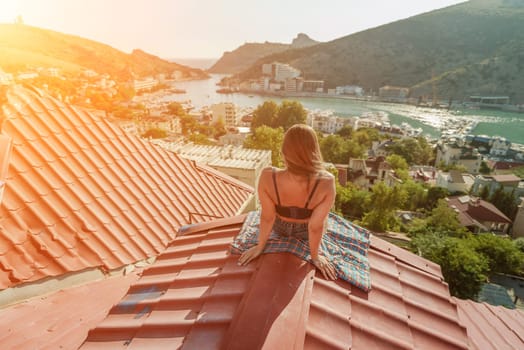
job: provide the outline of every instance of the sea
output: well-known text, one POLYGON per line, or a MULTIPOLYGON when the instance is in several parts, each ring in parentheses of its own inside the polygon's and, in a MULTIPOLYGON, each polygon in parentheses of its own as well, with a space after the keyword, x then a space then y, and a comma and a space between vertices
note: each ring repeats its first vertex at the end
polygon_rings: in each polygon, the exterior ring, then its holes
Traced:
POLYGON ((513 143, 524 144, 524 113, 515 113, 503 111, 474 109, 460 109, 448 110, 392 103, 387 103, 349 99, 343 99, 331 97, 279 97, 241 93, 221 94, 215 91, 220 87, 216 85, 225 75, 213 74, 210 79, 179 82, 175 83, 175 87, 186 91, 186 94, 175 94, 166 96, 165 99, 172 101, 189 102, 197 109, 217 103, 224 102, 231 102, 240 107, 256 107, 268 100, 272 100, 279 104, 284 100, 293 100, 298 101, 306 108, 312 110, 331 110, 336 115, 344 117, 359 116, 366 112, 383 111, 388 113, 390 123, 398 125, 406 123, 415 128, 422 128, 422 135, 431 138, 439 138, 446 125, 452 125, 461 121, 474 121, 476 126, 471 130, 469 134, 478 135, 496 136, 503 137, 513 143))

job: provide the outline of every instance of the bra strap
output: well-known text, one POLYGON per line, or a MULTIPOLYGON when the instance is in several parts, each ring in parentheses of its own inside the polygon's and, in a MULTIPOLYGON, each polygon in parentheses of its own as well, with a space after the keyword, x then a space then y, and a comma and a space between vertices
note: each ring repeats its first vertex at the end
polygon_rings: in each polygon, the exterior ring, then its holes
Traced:
POLYGON ((308 198, 304 208, 306 208, 307 210, 310 201, 320 181, 320 177, 317 177, 315 184, 308 198))
POLYGON ((276 182, 276 175, 275 168, 272 168, 272 175, 275 191, 277 198, 278 203, 279 207, 281 205, 280 201, 279 194, 276 182))

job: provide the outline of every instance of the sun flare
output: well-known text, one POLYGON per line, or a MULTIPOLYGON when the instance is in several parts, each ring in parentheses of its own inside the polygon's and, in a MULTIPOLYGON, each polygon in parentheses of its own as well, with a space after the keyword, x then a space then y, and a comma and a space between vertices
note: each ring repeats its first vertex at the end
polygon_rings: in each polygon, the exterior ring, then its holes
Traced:
POLYGON ((4 0, 0 1, 0 23, 13 23, 18 15, 22 15, 21 14, 19 10, 19 5, 17 0, 4 0))

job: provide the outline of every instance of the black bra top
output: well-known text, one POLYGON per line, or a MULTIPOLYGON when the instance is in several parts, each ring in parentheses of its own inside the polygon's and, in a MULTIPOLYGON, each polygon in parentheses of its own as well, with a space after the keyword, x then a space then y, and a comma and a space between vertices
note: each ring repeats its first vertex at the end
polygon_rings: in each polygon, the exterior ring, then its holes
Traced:
POLYGON ((276 175, 274 167, 273 169, 272 176, 278 203, 275 207, 278 214, 283 217, 294 219, 307 219, 311 217, 313 210, 308 208, 309 203, 318 185, 320 178, 317 179, 312 190, 309 195, 304 207, 288 206, 282 206, 280 202, 279 194, 277 185, 276 180, 276 175))

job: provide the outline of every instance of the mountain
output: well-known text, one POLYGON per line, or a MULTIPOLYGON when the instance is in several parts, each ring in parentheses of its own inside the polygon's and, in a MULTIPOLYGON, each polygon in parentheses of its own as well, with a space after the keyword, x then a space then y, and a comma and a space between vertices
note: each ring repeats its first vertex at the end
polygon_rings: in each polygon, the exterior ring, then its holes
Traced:
POLYGON ((237 75, 235 79, 244 80, 260 76, 261 64, 275 61, 287 63, 301 70, 305 79, 320 79, 326 82, 327 87, 355 84, 376 92, 381 86, 388 85, 410 87, 412 97, 434 95, 441 99, 462 99, 474 94, 510 96, 512 103, 524 103, 524 0, 471 0, 467 2, 419 15, 306 48, 290 50, 272 54, 257 61, 254 65, 237 75))
POLYGON ((231 52, 225 52, 219 60, 208 70, 210 73, 231 74, 237 74, 247 69, 251 66, 258 60, 266 56, 283 52, 287 50, 308 47, 319 43, 303 33, 299 33, 296 38, 294 38, 291 44, 275 43, 266 42, 264 43, 247 43, 243 45, 231 52))
POLYGON ((79 37, 21 24, 0 24, 0 67, 8 72, 40 67, 56 67, 68 72, 78 72, 84 69, 90 69, 99 73, 106 73, 119 80, 127 80, 133 77, 142 77, 162 73, 171 73, 175 71, 180 71, 183 78, 204 78, 208 75, 201 70, 170 62, 140 50, 134 50, 130 55, 107 45, 79 37))

